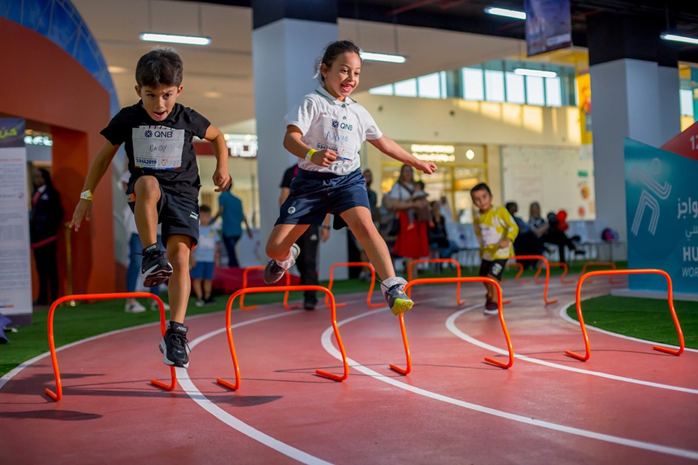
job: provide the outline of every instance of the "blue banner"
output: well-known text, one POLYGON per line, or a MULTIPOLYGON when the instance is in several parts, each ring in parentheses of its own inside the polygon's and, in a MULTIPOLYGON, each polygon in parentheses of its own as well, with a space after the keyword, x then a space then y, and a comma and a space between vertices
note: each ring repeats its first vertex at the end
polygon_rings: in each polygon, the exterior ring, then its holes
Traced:
MULTIPOLYGON (((698 294, 698 185, 695 178, 698 173, 698 161, 625 138, 626 217, 628 234, 628 265, 630 269, 645 268, 657 268, 665 271, 672 277, 675 292, 698 294)), ((637 275, 630 277, 630 290, 666 291, 666 283, 662 277, 637 275)))

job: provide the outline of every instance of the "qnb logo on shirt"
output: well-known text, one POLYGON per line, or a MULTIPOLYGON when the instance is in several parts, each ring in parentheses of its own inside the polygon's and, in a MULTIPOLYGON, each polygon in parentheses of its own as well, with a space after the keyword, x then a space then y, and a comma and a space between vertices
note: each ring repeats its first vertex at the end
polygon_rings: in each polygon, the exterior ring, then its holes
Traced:
POLYGON ((157 129, 151 130, 149 129, 145 130, 144 135, 147 138, 151 138, 153 137, 170 139, 174 137, 174 130, 167 128, 162 129, 157 129))

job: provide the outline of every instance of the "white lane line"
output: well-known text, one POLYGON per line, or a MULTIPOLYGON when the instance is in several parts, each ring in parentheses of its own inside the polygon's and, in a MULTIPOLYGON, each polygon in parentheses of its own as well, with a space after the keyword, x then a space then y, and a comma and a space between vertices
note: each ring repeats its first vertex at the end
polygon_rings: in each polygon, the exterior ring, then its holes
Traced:
MULTIPOLYGON (((609 331, 585 323, 586 328, 601 333, 618 338, 629 340, 645 344, 654 345, 658 345, 678 349, 679 346, 637 338, 609 331)), ((562 307, 558 315, 564 320, 571 323, 579 328, 579 321, 572 318, 566 313, 569 306, 576 306, 576 300, 575 300, 562 307)), ((698 349, 686 348, 683 351, 698 353, 698 349)))
MULTIPOLYGON (((521 360, 557 369, 624 382, 657 388, 693 394, 698 394, 698 390, 682 387, 652 382, 595 371, 572 367, 527 356, 515 353, 515 359, 521 360)), ((456 312, 449 317, 446 322, 446 326, 450 332, 461 339, 466 341, 472 344, 503 355, 508 355, 508 352, 479 340, 461 331, 455 324, 456 319, 468 311, 467 309, 456 312)), ((517 338, 514 335, 513 340, 517 338)))
MULTIPOLYGON (((186 368, 176 368, 178 380, 184 392, 201 407, 220 421, 241 433, 286 456, 304 464, 326 464, 330 463, 293 447, 274 438, 254 428, 222 409, 202 394, 189 377, 186 368)), ((270 315, 242 322, 231 326, 232 329, 264 321, 305 312, 298 311, 287 311, 283 313, 270 315)), ((226 327, 205 334, 193 340, 190 344, 192 351, 199 344, 214 336, 226 332, 226 327)))
MULTIPOLYGON (((378 380, 407 391, 453 405, 509 420, 583 437, 665 454, 698 460, 698 452, 634 440, 581 429, 526 417, 463 401, 400 382, 391 377, 388 377, 358 363, 352 359, 348 359, 351 367, 378 380)), ((331 336, 334 328, 330 327, 323 332, 321 339, 323 348, 336 359, 341 360, 341 355, 332 343, 331 336)), ((374 311, 363 313, 337 323, 340 326, 358 319, 369 316, 388 309, 380 309, 374 311)), ((462 310, 461 312, 469 311, 482 305, 475 305, 462 310)))

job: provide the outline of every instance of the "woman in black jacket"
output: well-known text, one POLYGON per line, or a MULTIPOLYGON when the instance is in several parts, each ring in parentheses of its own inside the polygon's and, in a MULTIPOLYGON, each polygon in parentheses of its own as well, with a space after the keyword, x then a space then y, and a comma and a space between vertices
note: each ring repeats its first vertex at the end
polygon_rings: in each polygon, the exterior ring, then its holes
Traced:
POLYGON ((57 237, 62 223, 64 214, 59 194, 53 187, 49 172, 41 167, 34 170, 33 180, 34 184, 34 192, 32 198, 32 209, 30 217, 30 228, 31 244, 39 278, 39 296, 33 305, 47 305, 58 297, 57 237))

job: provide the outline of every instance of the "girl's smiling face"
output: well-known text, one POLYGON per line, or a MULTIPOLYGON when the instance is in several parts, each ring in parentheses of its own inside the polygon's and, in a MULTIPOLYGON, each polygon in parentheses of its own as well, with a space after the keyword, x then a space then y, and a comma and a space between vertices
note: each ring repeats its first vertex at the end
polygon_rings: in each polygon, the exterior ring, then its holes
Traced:
POLYGON ((323 63, 320 70, 323 77, 324 86, 327 91, 339 101, 344 101, 358 85, 361 68, 361 60, 358 54, 351 52, 346 52, 338 55, 334 60, 329 67, 323 63))

